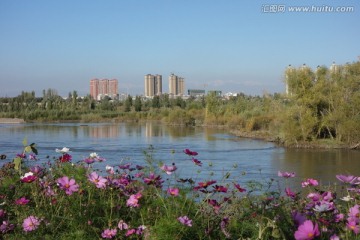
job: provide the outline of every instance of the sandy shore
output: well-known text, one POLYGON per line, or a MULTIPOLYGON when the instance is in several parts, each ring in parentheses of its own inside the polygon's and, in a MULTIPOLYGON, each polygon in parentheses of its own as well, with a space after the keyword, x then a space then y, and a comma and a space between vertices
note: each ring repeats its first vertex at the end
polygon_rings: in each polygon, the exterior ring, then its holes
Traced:
POLYGON ((26 122, 22 119, 16 118, 0 118, 0 124, 15 124, 24 123, 26 122))

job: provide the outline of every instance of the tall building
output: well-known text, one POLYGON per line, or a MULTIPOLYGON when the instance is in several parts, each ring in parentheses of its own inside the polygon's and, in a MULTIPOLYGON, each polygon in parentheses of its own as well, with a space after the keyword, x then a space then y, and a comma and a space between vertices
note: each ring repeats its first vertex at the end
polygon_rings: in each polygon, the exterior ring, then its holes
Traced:
POLYGON ((185 89, 184 78, 180 77, 177 76, 172 73, 169 77, 169 94, 173 96, 182 95, 184 95, 185 89))
POLYGON ((95 78, 95 79, 90 80, 90 93, 91 97, 97 100, 101 100, 103 97, 107 96, 113 99, 118 97, 118 80, 116 79, 110 79, 112 80, 104 79, 100 79, 95 78))
POLYGON ((161 95, 162 93, 162 75, 156 75, 146 74, 144 78, 144 85, 145 91, 144 95, 147 97, 152 97, 156 95, 161 95))

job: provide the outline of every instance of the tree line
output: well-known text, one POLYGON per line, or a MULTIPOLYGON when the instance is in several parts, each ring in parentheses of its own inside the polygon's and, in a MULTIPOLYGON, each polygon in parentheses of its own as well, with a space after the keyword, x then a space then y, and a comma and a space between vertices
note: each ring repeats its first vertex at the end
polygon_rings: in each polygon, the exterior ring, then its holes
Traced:
POLYGON ((314 70, 305 66, 297 68, 287 68, 284 75, 287 92, 283 94, 265 94, 261 96, 253 96, 242 94, 226 99, 210 93, 205 96, 197 98, 191 97, 185 100, 179 97, 173 98, 166 94, 159 96, 155 96, 151 99, 146 99, 141 96, 129 96, 123 100, 110 99, 106 97, 100 101, 96 101, 89 95, 79 99, 76 91, 70 92, 66 99, 60 97, 54 89, 43 90, 43 97, 36 97, 34 92, 22 92, 19 96, 12 98, 0 98, 0 117, 13 117, 22 118, 27 121, 51 121, 60 120, 101 121, 105 119, 132 120, 161 120, 169 124, 181 124, 193 126, 224 126, 236 131, 245 136, 259 136, 275 140, 284 144, 297 146, 316 143, 352 146, 360 143, 360 61, 330 68, 321 65, 314 70))

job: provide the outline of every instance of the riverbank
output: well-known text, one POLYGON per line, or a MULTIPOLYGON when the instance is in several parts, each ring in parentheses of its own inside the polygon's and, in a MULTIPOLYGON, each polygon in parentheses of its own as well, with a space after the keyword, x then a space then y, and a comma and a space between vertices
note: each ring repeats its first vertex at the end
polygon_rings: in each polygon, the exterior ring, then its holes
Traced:
POLYGON ((16 118, 0 118, 0 124, 16 124, 25 123, 24 119, 16 118))

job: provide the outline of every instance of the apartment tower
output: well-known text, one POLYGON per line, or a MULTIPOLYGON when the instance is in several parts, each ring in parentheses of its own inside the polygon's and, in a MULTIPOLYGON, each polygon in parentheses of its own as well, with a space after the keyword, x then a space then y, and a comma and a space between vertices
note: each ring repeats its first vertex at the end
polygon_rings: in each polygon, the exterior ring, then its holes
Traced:
POLYGON ((145 94, 143 94, 147 97, 152 97, 156 95, 161 95, 162 93, 162 75, 156 75, 147 74, 144 78, 145 94))
POLYGON ((95 79, 90 80, 90 94, 93 99, 100 100, 104 97, 107 96, 111 98, 117 98, 118 96, 118 80, 116 79, 110 79, 112 80, 104 79, 99 79, 95 78, 95 79))
POLYGON ((184 78, 177 76, 172 73, 169 77, 169 94, 173 96, 182 95, 184 95, 185 90, 184 79, 184 78))

